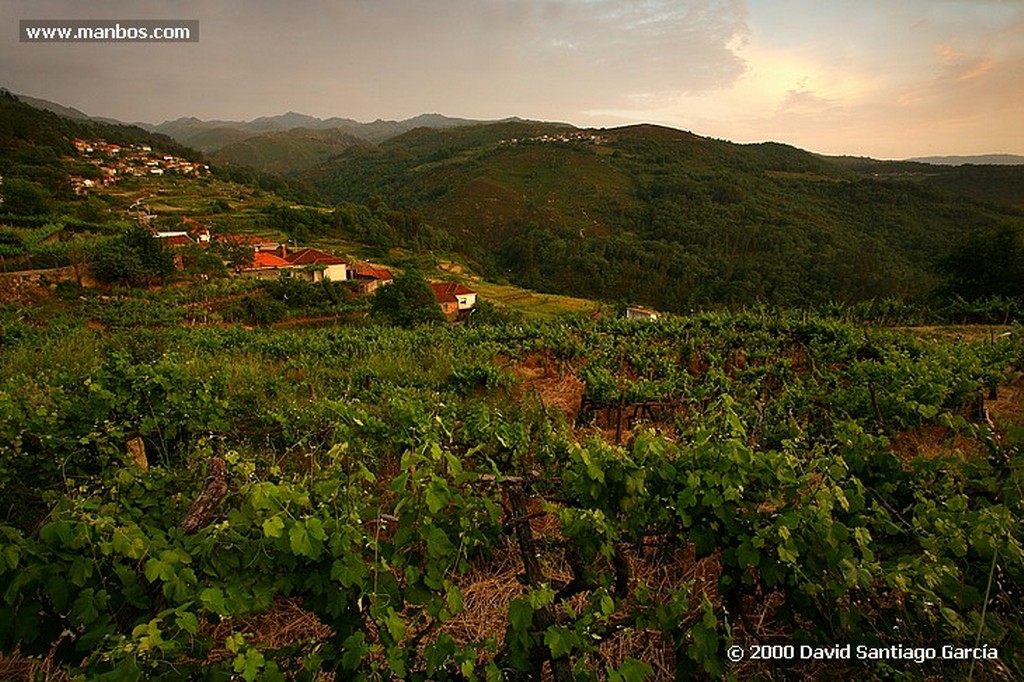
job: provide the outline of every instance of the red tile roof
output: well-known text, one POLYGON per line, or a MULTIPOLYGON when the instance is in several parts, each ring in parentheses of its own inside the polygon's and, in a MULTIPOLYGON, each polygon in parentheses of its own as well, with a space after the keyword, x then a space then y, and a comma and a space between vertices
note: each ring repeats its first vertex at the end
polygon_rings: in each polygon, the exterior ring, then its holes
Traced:
POLYGON ((357 277, 362 278, 382 280, 392 280, 393 277, 389 270, 383 268, 379 268, 366 264, 355 264, 352 267, 357 277))
POLYGON ((188 235, 175 235, 162 238, 163 243, 173 246, 184 246, 193 244, 194 242, 188 235))
POLYGON ((290 267, 291 265, 289 262, 270 252, 258 251, 254 254, 253 261, 253 268, 267 268, 290 267))
POLYGON ((228 235, 218 234, 215 240, 240 245, 249 245, 254 247, 264 245, 276 245, 276 243, 267 239, 251 235, 237 235, 239 234, 228 235))
POLYGON ((430 284, 435 296, 440 303, 457 301, 456 295, 474 294, 475 292, 461 284, 453 282, 435 282, 430 284))
POLYGON ((312 264, 327 265, 335 265, 348 264, 345 260, 332 254, 312 248, 305 248, 286 255, 285 258, 291 265, 308 265, 312 264))

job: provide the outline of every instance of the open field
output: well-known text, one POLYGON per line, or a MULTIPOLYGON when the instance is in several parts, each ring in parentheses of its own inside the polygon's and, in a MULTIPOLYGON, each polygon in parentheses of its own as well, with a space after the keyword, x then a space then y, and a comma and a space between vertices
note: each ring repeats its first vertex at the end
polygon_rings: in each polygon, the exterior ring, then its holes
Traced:
POLYGON ((473 281, 468 284, 485 300, 491 301, 500 306, 536 319, 548 319, 567 314, 590 314, 600 310, 602 305, 590 300, 552 294, 543 294, 508 285, 501 285, 483 281, 473 281))

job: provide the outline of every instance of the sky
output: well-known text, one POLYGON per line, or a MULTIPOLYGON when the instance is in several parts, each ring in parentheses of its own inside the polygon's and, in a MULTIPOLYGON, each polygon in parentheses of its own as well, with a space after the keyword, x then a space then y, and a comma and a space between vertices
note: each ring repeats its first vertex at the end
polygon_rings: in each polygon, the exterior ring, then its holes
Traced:
POLYGON ((241 121, 293 111, 324 118, 338 116, 364 121, 407 118, 424 112, 487 120, 513 116, 602 128, 648 121, 736 142, 780 141, 819 153, 894 158, 949 154, 1024 153, 1024 0, 289 0, 0 0, 0 87, 74 107, 91 115, 154 123, 185 116, 241 121), (18 42, 19 19, 198 19, 201 35, 197 43, 42 44, 18 42))

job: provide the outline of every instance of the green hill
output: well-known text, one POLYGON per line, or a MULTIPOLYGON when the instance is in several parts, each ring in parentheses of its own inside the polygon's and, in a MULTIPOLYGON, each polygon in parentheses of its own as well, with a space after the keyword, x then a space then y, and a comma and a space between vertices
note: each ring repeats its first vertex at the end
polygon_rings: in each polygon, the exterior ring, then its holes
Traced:
MULTIPOLYGON (((414 129, 379 143, 363 142, 341 130, 299 129, 266 133, 226 147, 216 157, 215 176, 276 193, 298 204, 318 202, 303 184, 314 183, 321 198, 340 207, 311 221, 274 213, 273 226, 296 238, 339 238, 366 244, 381 256, 394 247, 427 257, 453 250, 482 275, 542 292, 649 305, 665 311, 686 311, 695 306, 758 303, 800 305, 890 297, 921 300, 931 294, 1012 295, 1024 290, 1024 271, 989 266, 992 260, 1024 258, 1024 167, 938 166, 920 163, 822 157, 778 142, 742 145, 648 124, 590 131, 559 123, 515 122, 414 129), (291 175, 289 180, 250 167, 291 175)), ((69 140, 76 136, 104 137, 117 142, 146 141, 158 150, 194 158, 198 154, 141 128, 67 119, 30 107, 8 94, 0 103, 0 176, 29 181, 67 199, 69 140)), ((260 128, 302 118, 298 114, 250 122, 260 128)), ((30 205, 35 197, 25 184, 13 187, 30 205)))
POLYGON ((418 210, 426 221, 451 233, 460 250, 490 271, 537 290, 614 300, 628 300, 679 311, 698 304, 763 302, 794 304, 891 296, 914 298, 941 286, 938 266, 964 232, 1003 224, 1019 230, 1024 220, 1012 209, 978 203, 928 182, 880 176, 779 143, 741 145, 647 124, 607 130, 583 130, 556 124, 507 123, 446 130, 417 129, 371 148, 353 148, 308 175, 328 200, 366 202, 379 195, 396 208, 418 210))
POLYGON ((367 143, 361 139, 338 129, 317 130, 297 128, 292 130, 266 133, 231 143, 210 154, 210 159, 216 163, 228 163, 248 166, 259 171, 282 174, 309 169, 339 154, 349 147, 367 143))
POLYGON ((907 181, 943 190, 983 202, 999 204, 1018 210, 1024 210, 1024 165, 999 162, 1000 155, 991 155, 985 164, 943 164, 921 160, 883 161, 860 157, 829 157, 829 161, 860 174, 865 177, 907 181))

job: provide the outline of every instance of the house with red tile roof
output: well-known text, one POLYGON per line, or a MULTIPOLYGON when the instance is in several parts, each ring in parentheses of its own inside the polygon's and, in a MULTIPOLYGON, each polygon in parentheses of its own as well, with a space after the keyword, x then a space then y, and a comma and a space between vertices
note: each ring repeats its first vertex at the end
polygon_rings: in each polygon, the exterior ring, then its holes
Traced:
POLYGON ((273 253, 260 251, 254 254, 253 263, 253 267, 262 268, 283 268, 292 267, 291 263, 273 253))
POLYGON ((215 241, 222 242, 238 246, 249 246, 255 251, 274 251, 281 246, 277 243, 267 239, 251 235, 229 235, 219 234, 215 237, 215 241))
POLYGON ((256 251, 253 256, 252 264, 242 270, 242 274, 260 279, 275 279, 284 274, 290 275, 295 268, 287 261, 273 253, 265 251, 256 251))
POLYGON ((431 282, 430 286, 445 315, 451 319, 466 314, 475 306, 477 293, 461 284, 453 282, 431 282))
POLYGON ((303 267, 312 273, 312 281, 319 282, 324 280, 331 281, 346 281, 348 277, 348 263, 344 259, 321 250, 310 248, 305 248, 292 252, 284 252, 283 258, 292 266, 303 267))
POLYGON ((187 246, 195 243, 190 236, 186 234, 174 235, 163 238, 163 243, 164 243, 170 246, 187 246))
POLYGON ((380 268, 364 263, 358 263, 349 266, 349 278, 358 282, 360 292, 366 294, 372 293, 380 286, 392 283, 393 279, 392 273, 385 268, 380 268))

